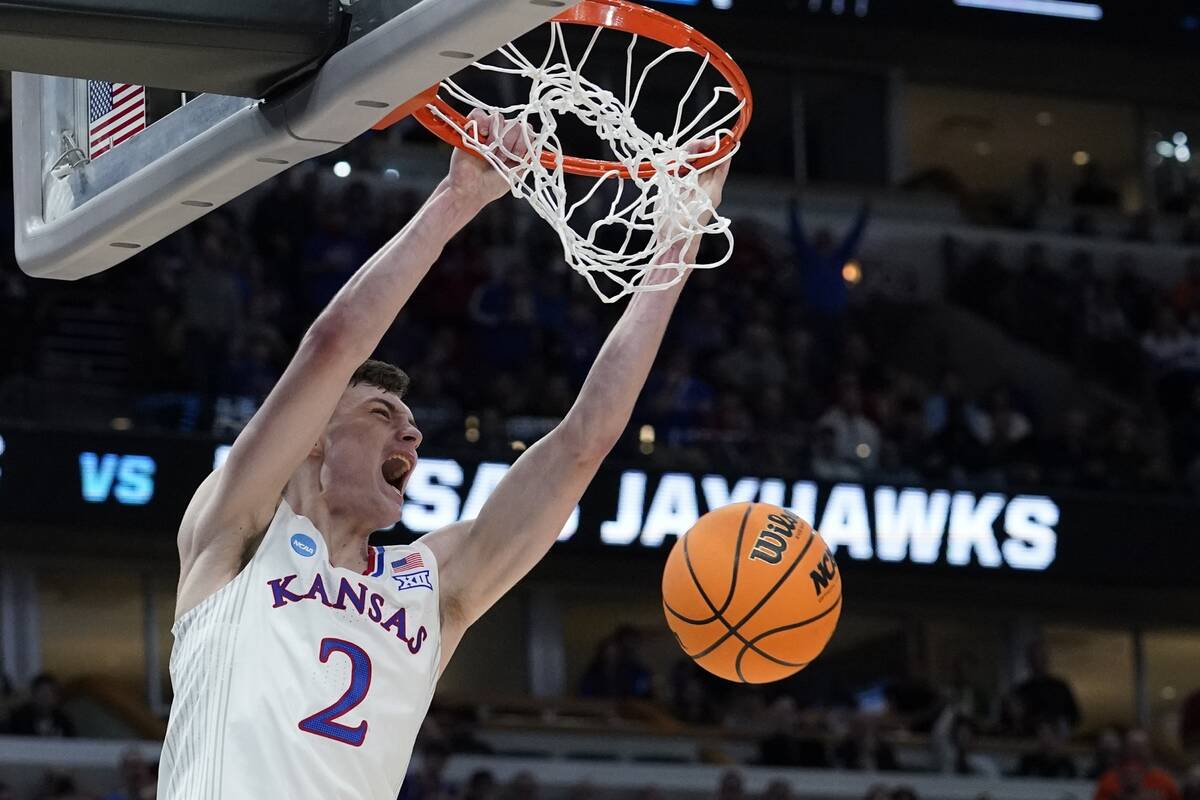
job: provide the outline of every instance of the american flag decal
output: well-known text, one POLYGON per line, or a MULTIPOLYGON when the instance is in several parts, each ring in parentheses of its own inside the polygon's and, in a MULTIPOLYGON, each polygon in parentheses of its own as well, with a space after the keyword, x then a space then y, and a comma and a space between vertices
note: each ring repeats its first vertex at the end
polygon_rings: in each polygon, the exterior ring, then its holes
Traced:
POLYGON ((89 156, 93 160, 146 128, 145 86, 99 81, 88 81, 89 156))
POLYGON ((420 553, 413 553, 399 560, 391 562, 392 572, 393 575, 412 570, 424 568, 423 560, 420 553))

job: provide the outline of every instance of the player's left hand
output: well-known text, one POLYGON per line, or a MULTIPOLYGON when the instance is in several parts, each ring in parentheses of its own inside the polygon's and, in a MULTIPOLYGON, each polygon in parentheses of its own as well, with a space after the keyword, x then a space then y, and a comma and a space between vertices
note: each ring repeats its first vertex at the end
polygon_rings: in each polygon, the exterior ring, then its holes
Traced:
MULTIPOLYGON (((456 147, 451 159, 448 177, 450 184, 458 191, 483 206, 501 197, 509 191, 510 187, 505 177, 482 157, 456 147)), ((508 165, 519 163, 529 155, 522 124, 505 118, 498 114, 490 115, 477 108, 468 117, 468 130, 484 145, 497 145, 493 152, 508 165)))
MULTIPOLYGON (((709 197, 714 210, 720 206, 724 185, 728 176, 732 159, 728 159, 719 165, 705 171, 699 176, 699 186, 709 197)), ((715 137, 711 137, 694 141, 687 145, 688 152, 694 154, 704 154, 714 151, 718 143, 715 137)))

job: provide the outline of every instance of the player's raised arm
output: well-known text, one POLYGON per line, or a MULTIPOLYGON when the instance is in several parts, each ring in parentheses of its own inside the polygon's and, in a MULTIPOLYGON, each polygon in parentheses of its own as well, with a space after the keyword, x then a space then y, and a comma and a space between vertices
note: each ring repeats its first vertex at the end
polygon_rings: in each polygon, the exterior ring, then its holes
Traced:
MULTIPOLYGON (((425 536, 423 540, 438 558, 442 603, 443 666, 465 630, 546 555, 602 462, 627 426, 636 400, 649 373, 684 281, 668 289, 635 294, 604 344, 572 408, 556 428, 521 455, 490 496, 475 520, 458 523, 425 536)), ((701 186, 717 206, 728 169, 728 162, 701 177, 701 186)), ((664 262, 694 263, 699 236, 680 259, 678 250, 666 254, 664 262)))
MULTIPOLYGON (((485 206, 509 190, 504 178, 482 160, 456 149, 448 173, 413 219, 351 277, 307 331, 288 367, 263 404, 233 444, 224 466, 205 481, 189 508, 180 532, 180 548, 185 578, 191 561, 213 544, 234 554, 234 560, 219 558, 217 567, 235 571, 241 540, 258 532, 268 523, 287 481, 317 442, 356 368, 367 359, 451 237, 485 206)), ((480 136, 489 136, 491 121, 479 113, 480 136)), ((516 151, 520 144, 514 140, 509 149, 516 151)))

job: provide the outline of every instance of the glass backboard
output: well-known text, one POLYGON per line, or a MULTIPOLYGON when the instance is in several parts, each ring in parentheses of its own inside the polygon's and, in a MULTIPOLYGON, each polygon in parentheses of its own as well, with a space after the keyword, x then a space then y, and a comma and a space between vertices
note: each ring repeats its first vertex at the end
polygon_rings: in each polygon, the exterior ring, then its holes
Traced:
POLYGON ((90 83, 85 76, 70 78, 13 73, 14 187, 17 261, 32 276, 74 280, 111 267, 298 162, 333 151, 369 129, 395 109, 460 68, 551 18, 578 0, 342 0, 353 21, 349 43, 331 56, 315 75, 275 97, 247 98, 203 93, 131 136, 120 120, 108 124, 120 134, 97 143, 95 103, 109 90, 111 104, 125 103, 137 87, 90 83))

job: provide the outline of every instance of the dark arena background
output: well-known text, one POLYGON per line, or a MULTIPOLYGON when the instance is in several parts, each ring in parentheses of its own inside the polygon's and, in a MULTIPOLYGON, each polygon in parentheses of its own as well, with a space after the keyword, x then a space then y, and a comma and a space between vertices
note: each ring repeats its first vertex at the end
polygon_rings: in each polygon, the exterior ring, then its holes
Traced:
MULTIPOLYGON (((401 800, 700 800, 1200 800, 1200 149, 1200 2, 1000 0, 649 0, 723 44, 745 71, 755 95, 754 115, 724 196, 737 244, 732 261, 689 282, 631 423, 549 556, 469 632, 440 683, 400 795, 401 800), (712 678, 682 655, 663 618, 660 582, 669 547, 708 509, 748 499, 779 504, 812 522, 832 548, 847 590, 839 627, 823 656, 790 679, 756 687, 712 678)), ((0 800, 144 800, 155 797, 156 767, 173 695, 168 671, 178 566, 175 533, 187 502, 274 385, 308 325, 355 270, 408 220, 443 173, 450 151, 409 119, 297 166, 110 269, 74 282, 29 278, 13 260, 10 74, 0 86, 0 800)), ((513 460, 561 420, 621 306, 603 306, 564 265, 557 237, 511 196, 494 204, 449 244, 376 353, 412 374, 409 402, 425 436, 400 525, 376 536, 397 543, 474 514, 513 460)), ((169 91, 148 92, 151 120, 169 91)))

